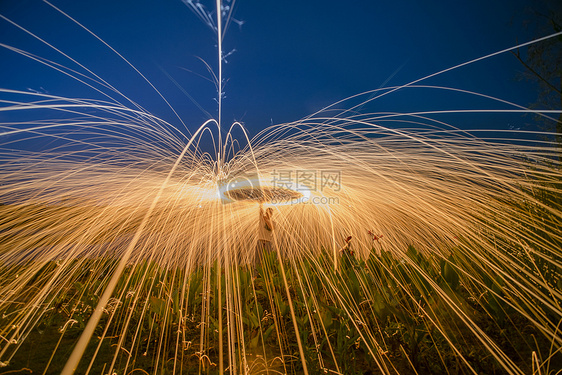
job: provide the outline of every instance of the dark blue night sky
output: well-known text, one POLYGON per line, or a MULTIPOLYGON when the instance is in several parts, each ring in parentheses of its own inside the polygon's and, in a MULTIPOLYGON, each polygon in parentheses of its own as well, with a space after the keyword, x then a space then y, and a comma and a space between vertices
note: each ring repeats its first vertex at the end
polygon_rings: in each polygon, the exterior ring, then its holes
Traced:
MULTIPOLYGON (((399 86, 447 68, 530 40, 537 36, 531 6, 540 10, 540 3, 519 0, 499 1, 480 0, 463 2, 433 1, 270 1, 240 0, 235 3, 234 18, 244 24, 232 23, 224 40, 225 53, 234 50, 224 68, 225 87, 224 122, 239 120, 254 134, 269 125, 298 120, 334 102, 359 93, 386 86, 399 86)), ((198 57, 216 69, 215 35, 180 0, 84 1, 53 0, 52 3, 87 27, 130 61, 167 99, 192 132, 209 116, 190 100, 183 90, 211 115, 216 116, 215 90, 205 66, 198 57)), ((131 68, 103 44, 46 4, 37 0, 0 0, 0 13, 80 62, 150 112, 179 127, 179 121, 152 88, 131 68)), ((443 74, 420 83, 475 91, 527 106, 537 99, 536 87, 530 82, 520 79, 521 65, 511 54, 507 53, 443 74)), ((104 99, 101 95, 49 68, 4 48, 0 48, 0 88, 32 91, 33 90, 59 96, 104 99)), ((427 89, 404 89, 375 101, 361 109, 366 112, 408 112, 454 109, 503 109, 507 106, 462 95, 427 89)), ((85 72, 72 62, 4 20, 0 19, 0 42, 74 69, 85 72)), ((465 128, 494 127, 498 129, 525 127, 531 118, 519 116, 507 117, 456 115, 441 118, 453 125, 465 128)), ((212 10, 214 1, 201 1, 212 10)), ((118 101, 125 101, 112 93, 118 101)), ((337 107, 345 110, 345 103, 337 107)))

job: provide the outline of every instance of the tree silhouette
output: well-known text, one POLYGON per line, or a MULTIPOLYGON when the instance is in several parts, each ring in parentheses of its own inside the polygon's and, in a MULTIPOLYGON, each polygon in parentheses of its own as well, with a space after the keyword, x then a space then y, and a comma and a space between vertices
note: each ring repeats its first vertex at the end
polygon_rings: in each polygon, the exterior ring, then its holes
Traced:
MULTIPOLYGON (((536 82, 539 86, 539 92, 537 100, 531 107, 535 108, 557 110, 562 109, 562 35, 555 37, 528 46, 525 54, 518 50, 513 53, 525 68, 524 77, 536 82)), ((562 4, 556 0, 546 2, 544 11, 532 10, 537 22, 536 29, 537 34, 542 36, 562 31, 562 4)), ((562 114, 557 114, 555 121, 542 117, 545 130, 556 132, 556 141, 562 146, 562 114)))

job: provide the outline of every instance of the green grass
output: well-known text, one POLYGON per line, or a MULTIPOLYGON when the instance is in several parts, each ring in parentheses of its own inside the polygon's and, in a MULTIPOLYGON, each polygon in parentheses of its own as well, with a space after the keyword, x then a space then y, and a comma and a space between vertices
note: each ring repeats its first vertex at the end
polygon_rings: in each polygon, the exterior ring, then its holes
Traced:
MULTIPOLYGON (((442 374, 469 374, 471 368, 478 373, 501 374, 507 371, 478 338, 484 334, 523 371, 531 373, 533 351, 546 360, 552 344, 522 312, 506 304, 503 281, 490 278, 490 271, 475 266, 469 278, 462 272, 472 261, 453 255, 447 259, 434 259, 418 252, 412 245, 402 257, 383 251, 373 251, 367 260, 359 260, 349 251, 344 250, 338 271, 325 266, 330 259, 302 259, 278 263, 277 254, 267 254, 262 265, 255 269, 245 266, 225 268, 217 265, 190 270, 164 269, 155 264, 146 262, 127 268, 76 372, 84 374, 106 328, 108 328, 91 369, 92 374, 106 373, 115 357, 115 373, 145 373, 171 374, 176 366, 176 373, 218 373, 219 353, 219 327, 222 321, 225 368, 228 364, 228 354, 241 357, 243 349, 248 367, 256 373, 261 370, 301 373, 303 369, 282 274, 284 269, 309 374, 322 374, 329 370, 349 374, 381 373, 381 368, 393 373, 442 374), (241 336, 228 338, 226 323, 228 319, 242 329, 241 336), (238 297, 241 311, 229 312, 225 300, 238 297), (201 321, 208 325, 201 342, 201 321), (470 326, 477 326, 483 333, 472 333, 470 326), (119 350, 118 345, 120 335, 125 336, 119 350)), ((49 362, 48 374, 60 373, 99 298, 99 290, 103 290, 104 279, 91 280, 87 269, 104 266, 108 275, 115 260, 91 259, 83 262, 70 278, 74 282, 65 289, 54 290, 38 309, 42 314, 3 372, 28 369, 42 374, 49 362)), ((19 313, 22 305, 30 295, 2 306, 2 326, 19 313)), ((25 290, 31 290, 48 280, 58 267, 49 262, 25 290)), ((558 353, 549 359, 551 369, 562 368, 562 355, 558 353)))

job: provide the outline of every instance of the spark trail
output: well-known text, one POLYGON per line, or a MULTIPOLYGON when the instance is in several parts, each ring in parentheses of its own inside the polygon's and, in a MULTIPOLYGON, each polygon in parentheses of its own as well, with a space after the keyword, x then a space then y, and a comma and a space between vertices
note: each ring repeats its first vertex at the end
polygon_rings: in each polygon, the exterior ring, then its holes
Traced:
MULTIPOLYGON (((509 374, 543 373, 560 362, 562 235, 560 148, 554 141, 538 140, 536 132, 495 132, 479 137, 438 120, 438 116, 451 110, 404 113, 319 112, 299 121, 272 126, 251 138, 240 123, 225 128, 219 115, 186 135, 139 106, 2 89, 2 112, 24 116, 2 124, 0 207, 0 364, 11 370, 23 363, 22 355, 44 332, 57 339, 44 345, 50 356, 36 371, 57 371, 85 373, 264 373, 348 373, 357 368, 388 374, 420 370, 439 372, 456 366, 463 373, 478 373, 480 361, 509 374), (272 208, 275 225, 271 247, 258 265, 259 203, 272 208), (248 189, 225 193, 225 186, 248 180, 259 198, 249 199, 248 189), (37 139, 52 141, 52 147, 36 152, 23 146, 36 144, 37 139), (201 146, 211 139, 215 153, 205 152, 201 146)), ((407 85, 368 92, 337 104, 350 109, 401 89, 453 91, 457 89, 416 85, 417 81, 407 85)), ((497 115, 533 111, 489 96, 497 115)), ((219 42, 225 21, 215 13, 219 42)), ((95 85, 107 86, 99 77, 90 75, 95 85)), ((219 108, 223 77, 218 73, 219 108)), ((186 2, 207 15, 197 2, 186 2)), ((65 69, 67 73, 81 80, 81 74, 65 69)))

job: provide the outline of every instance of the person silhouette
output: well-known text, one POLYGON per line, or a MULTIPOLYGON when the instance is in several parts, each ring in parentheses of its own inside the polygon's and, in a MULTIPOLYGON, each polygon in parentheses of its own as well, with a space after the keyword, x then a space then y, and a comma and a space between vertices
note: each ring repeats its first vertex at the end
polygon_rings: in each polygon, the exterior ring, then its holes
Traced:
POLYGON ((258 236, 258 240, 255 259, 255 266, 259 265, 263 262, 263 258, 265 254, 273 251, 273 247, 272 243, 273 239, 273 233, 275 226, 273 219, 273 209, 270 207, 264 210, 263 205, 264 204, 260 204, 259 219, 258 236))

